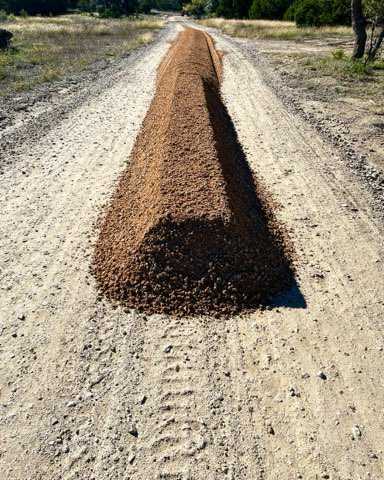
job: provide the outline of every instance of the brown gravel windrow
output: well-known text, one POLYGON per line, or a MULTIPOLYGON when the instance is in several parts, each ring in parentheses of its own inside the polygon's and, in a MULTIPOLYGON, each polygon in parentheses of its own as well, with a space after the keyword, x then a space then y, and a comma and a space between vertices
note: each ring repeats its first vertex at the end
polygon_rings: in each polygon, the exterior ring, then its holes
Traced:
POLYGON ((259 306, 288 285, 294 276, 288 248, 281 229, 274 218, 267 200, 255 183, 229 116, 220 97, 221 61, 210 37, 204 32, 188 28, 181 33, 159 68, 156 93, 133 149, 128 167, 121 177, 115 194, 102 222, 94 257, 93 268, 100 289, 109 299, 121 301, 127 306, 149 313, 186 314, 233 314, 259 306))

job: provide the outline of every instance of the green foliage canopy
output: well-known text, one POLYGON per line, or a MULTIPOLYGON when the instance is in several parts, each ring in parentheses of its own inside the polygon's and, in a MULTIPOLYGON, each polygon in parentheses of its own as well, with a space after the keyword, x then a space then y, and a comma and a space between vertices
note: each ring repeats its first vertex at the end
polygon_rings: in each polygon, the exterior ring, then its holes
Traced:
POLYGON ((205 13, 207 4, 206 5, 206 0, 193 0, 184 7, 184 11, 189 15, 191 15, 197 18, 201 18, 204 14, 205 13))
POLYGON ((285 13, 289 7, 293 4, 293 0, 253 0, 249 13, 250 18, 257 19, 275 19, 277 20, 282 19, 285 13))
POLYGON ((313 26, 318 27, 324 25, 350 24, 351 20, 350 5, 350 0, 296 0, 292 7, 288 11, 284 17, 288 19, 294 19, 298 26, 313 26))
POLYGON ((64 13, 67 9, 72 7, 74 2, 71 0, 0 0, 0 9, 2 9, 9 13, 19 14, 23 11, 31 15, 41 14, 43 15, 54 14, 64 13))
POLYGON ((249 10, 252 2, 252 0, 219 0, 216 12, 217 15, 226 18, 248 18, 249 14, 249 10))

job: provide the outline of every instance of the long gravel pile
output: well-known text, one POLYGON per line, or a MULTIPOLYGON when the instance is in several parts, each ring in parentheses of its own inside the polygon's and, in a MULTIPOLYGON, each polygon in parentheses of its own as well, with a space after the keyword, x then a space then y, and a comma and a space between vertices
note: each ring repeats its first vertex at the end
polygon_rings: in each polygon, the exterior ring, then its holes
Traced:
POLYGON ((128 168, 122 175, 116 192, 102 223, 94 258, 94 272, 100 288, 107 297, 148 313, 187 314, 232 314, 258 306, 287 285, 292 278, 291 264, 282 233, 274 220, 267 202, 255 184, 230 119, 220 97, 221 62, 210 37, 201 31, 188 29, 181 33, 160 67, 156 94, 146 117, 132 153, 128 168))

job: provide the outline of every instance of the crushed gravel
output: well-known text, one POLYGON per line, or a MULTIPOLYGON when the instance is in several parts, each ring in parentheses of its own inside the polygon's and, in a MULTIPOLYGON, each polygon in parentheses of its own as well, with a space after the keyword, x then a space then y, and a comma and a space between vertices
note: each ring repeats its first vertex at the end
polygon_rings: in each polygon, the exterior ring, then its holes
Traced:
POLYGON ((266 196, 258 189, 236 136, 235 130, 220 97, 221 64, 209 35, 194 29, 186 29, 180 35, 159 69, 157 91, 131 156, 128 168, 122 176, 111 204, 102 223, 94 259, 94 272, 102 292, 112 299, 122 301, 128 306, 149 313, 190 314, 229 314, 258 306, 290 283, 293 275, 289 250, 281 228, 277 224, 266 196))

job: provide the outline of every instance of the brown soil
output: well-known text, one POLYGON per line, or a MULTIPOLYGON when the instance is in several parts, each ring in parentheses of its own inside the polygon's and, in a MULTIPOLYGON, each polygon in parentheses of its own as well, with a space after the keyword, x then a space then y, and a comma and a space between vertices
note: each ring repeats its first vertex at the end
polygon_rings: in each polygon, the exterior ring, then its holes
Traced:
POLYGON ((220 97, 221 62, 210 37, 201 31, 186 28, 175 42, 159 69, 157 91, 133 150, 129 166, 122 176, 111 204, 102 223, 94 258, 94 272, 102 292, 112 299, 149 313, 188 314, 218 314, 235 313, 260 305, 286 286, 292 279, 292 268, 281 230, 277 225, 265 200, 256 187, 231 121, 220 97))

